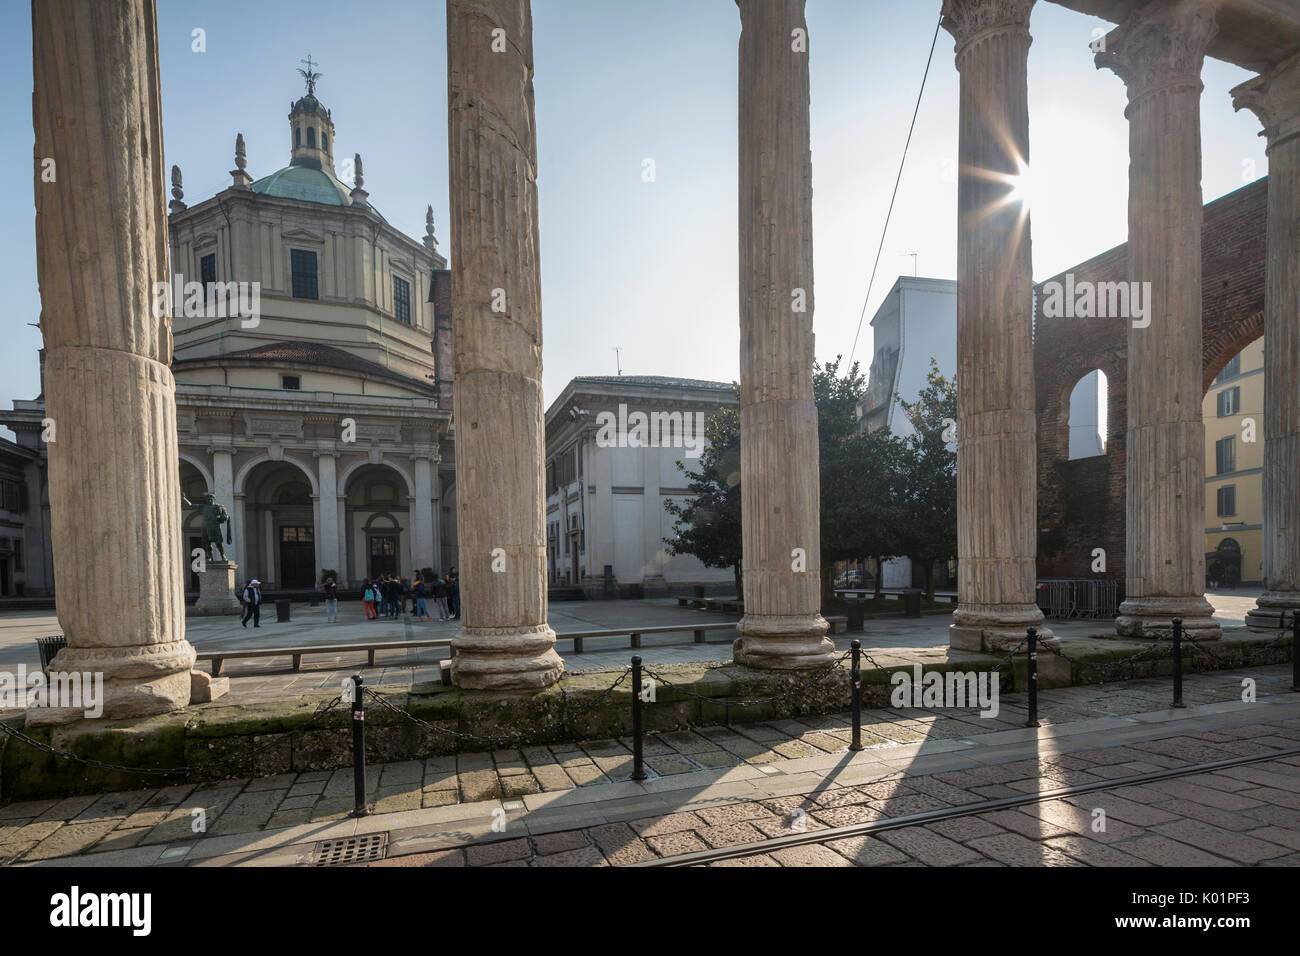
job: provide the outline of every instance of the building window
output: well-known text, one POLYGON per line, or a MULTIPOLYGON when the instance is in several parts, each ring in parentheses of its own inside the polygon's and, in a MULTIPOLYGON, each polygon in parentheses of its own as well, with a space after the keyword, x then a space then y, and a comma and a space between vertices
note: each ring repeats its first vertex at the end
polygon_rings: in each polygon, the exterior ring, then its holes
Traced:
POLYGON ((24 571, 23 562, 22 541, 16 538, 13 543, 13 552, 14 571, 19 572, 24 571))
POLYGON ((309 148, 315 148, 316 142, 315 127, 308 127, 307 132, 307 144, 309 148))
POLYGON ((217 280, 216 270, 215 253, 211 253, 200 258, 200 270, 201 282, 206 294, 206 298, 210 299, 214 294, 214 286, 217 280))
POLYGON ((1230 436, 1216 441, 1216 474, 1225 474, 1235 472, 1235 436, 1230 436))
POLYGON ((295 129, 295 148, 301 147, 301 127, 295 129))
POLYGON ((1223 369, 1215 379, 1216 383, 1222 382, 1237 376, 1240 374, 1241 357, 1238 353, 1227 363, 1223 369))
POLYGON ((1225 389, 1217 394, 1217 414, 1219 418, 1231 416, 1238 413, 1240 409, 1240 386, 1235 386, 1229 389, 1225 389))
POLYGON ((1235 503, 1235 485, 1226 485, 1217 489, 1217 513, 1219 517, 1235 516, 1236 512, 1235 503))
POLYGON ((318 299, 317 262, 317 257, 314 252, 294 249, 291 254, 292 292, 294 297, 299 298, 318 299))
POLYGON ((18 481, 4 480, 0 482, 0 506, 5 510, 16 513, 20 513, 25 510, 23 506, 23 487, 18 481))
POLYGON ((300 376, 282 375, 282 388, 290 390, 299 390, 301 387, 300 376))
POLYGON ((411 325, 410 308, 411 303, 410 294, 410 285, 404 278, 393 276, 394 314, 397 321, 411 325))

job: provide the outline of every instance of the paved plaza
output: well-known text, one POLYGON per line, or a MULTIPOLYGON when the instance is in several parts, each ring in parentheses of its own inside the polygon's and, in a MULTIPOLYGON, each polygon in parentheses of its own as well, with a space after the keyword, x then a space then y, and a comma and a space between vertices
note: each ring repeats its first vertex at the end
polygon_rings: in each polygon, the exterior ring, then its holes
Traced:
MULTIPOLYGON (((327 624, 323 607, 294 604, 289 623, 276 624, 273 606, 266 609, 261 628, 241 627, 238 618, 190 616, 187 620, 187 638, 201 654, 209 651, 449 638, 458 634, 460 622, 417 621, 409 616, 367 622, 359 602, 341 602, 338 624, 327 624)), ((335 688, 350 674, 361 673, 367 685, 396 690, 441 679, 437 662, 450 655, 446 647, 378 651, 375 668, 367 667, 365 652, 305 656, 299 673, 292 672, 290 657, 227 660, 224 671, 231 679, 231 693, 217 705, 289 698, 320 688, 335 688)), ((632 651, 627 637, 588 639, 583 654, 574 654, 566 640, 558 644, 568 672, 623 668, 635 652, 650 666, 731 660, 734 631, 708 631, 706 644, 693 644, 691 632, 643 636, 640 649, 632 651)), ((733 623, 739 616, 681 608, 673 598, 647 600, 558 602, 550 604, 549 621, 559 636, 578 631, 671 625, 733 623)), ((830 636, 839 651, 847 650, 853 638, 861 638, 864 649, 883 665, 915 661, 984 659, 979 655, 948 647, 949 614, 928 614, 916 620, 902 617, 868 618, 862 635, 843 633, 830 636)), ((35 639, 61 632, 54 612, 23 611, 0 614, 0 670, 13 670, 21 663, 31 668, 39 664, 35 639)), ((1260 592, 1241 589, 1207 594, 1226 636, 1245 635, 1243 620, 1260 592)), ((1051 621, 1053 632, 1064 639, 1098 636, 1118 647, 1145 645, 1116 639, 1109 620, 1051 621)))
MULTIPOLYGON (((876 710, 864 712, 863 751, 852 755, 848 714, 709 727, 650 735, 646 744, 647 781, 633 782, 630 739, 605 739, 392 763, 368 768, 367 792, 374 814, 352 819, 352 770, 345 769, 11 804, 0 809, 0 861, 13 865, 142 866, 310 865, 323 841, 375 835, 384 843, 383 865, 624 865, 786 835, 796 827, 829 828, 1212 761, 1300 749, 1300 695, 1290 692, 1290 668, 1286 665, 1189 675, 1185 687, 1186 710, 1170 710, 1167 679, 1055 689, 1040 694, 1041 729, 1026 729, 1022 697, 1004 697, 997 718, 980 718, 974 710, 876 710), (1242 702, 1242 678, 1257 681, 1258 700, 1242 702), (204 833, 193 832, 201 811, 204 833)), ((756 865, 850 864, 1223 865, 1300 863, 1300 760, 1282 755, 1275 760, 1207 775, 1097 793, 883 834, 752 856, 740 862, 756 865), (1091 809, 1104 808, 1110 821, 1104 833, 1090 830, 1091 809)))

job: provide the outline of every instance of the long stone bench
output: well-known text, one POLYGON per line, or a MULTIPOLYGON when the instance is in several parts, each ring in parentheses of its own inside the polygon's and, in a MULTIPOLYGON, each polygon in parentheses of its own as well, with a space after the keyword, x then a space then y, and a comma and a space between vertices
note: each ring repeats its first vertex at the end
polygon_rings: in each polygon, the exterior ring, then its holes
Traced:
POLYGON ((452 646, 452 637, 406 641, 364 642, 347 644, 309 645, 290 647, 197 651, 196 660, 212 660, 212 676, 222 676, 225 660, 270 657, 292 657, 292 671, 300 671, 302 656, 310 654, 337 654, 367 652, 367 666, 374 667, 376 651, 427 647, 452 646))

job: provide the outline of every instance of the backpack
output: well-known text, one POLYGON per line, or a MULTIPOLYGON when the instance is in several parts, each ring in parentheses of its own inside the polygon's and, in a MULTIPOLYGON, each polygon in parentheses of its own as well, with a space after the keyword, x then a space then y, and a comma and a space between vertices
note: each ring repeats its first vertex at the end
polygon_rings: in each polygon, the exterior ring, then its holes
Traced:
POLYGON ((374 600, 374 593, 372 588, 368 587, 364 591, 363 599, 364 601, 373 602, 374 600))

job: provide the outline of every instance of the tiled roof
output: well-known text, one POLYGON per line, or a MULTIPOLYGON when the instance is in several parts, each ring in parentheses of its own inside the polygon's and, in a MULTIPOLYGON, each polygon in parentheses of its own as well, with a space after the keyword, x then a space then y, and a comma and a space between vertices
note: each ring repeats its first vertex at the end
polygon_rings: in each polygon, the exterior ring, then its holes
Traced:
POLYGON ((313 342, 283 341, 215 356, 198 357, 173 361, 173 368, 182 369, 188 365, 209 364, 225 361, 248 361, 260 363, 292 363, 351 371, 371 377, 398 381, 408 386, 427 391, 436 391, 436 387, 431 383, 412 378, 338 348, 313 342))

